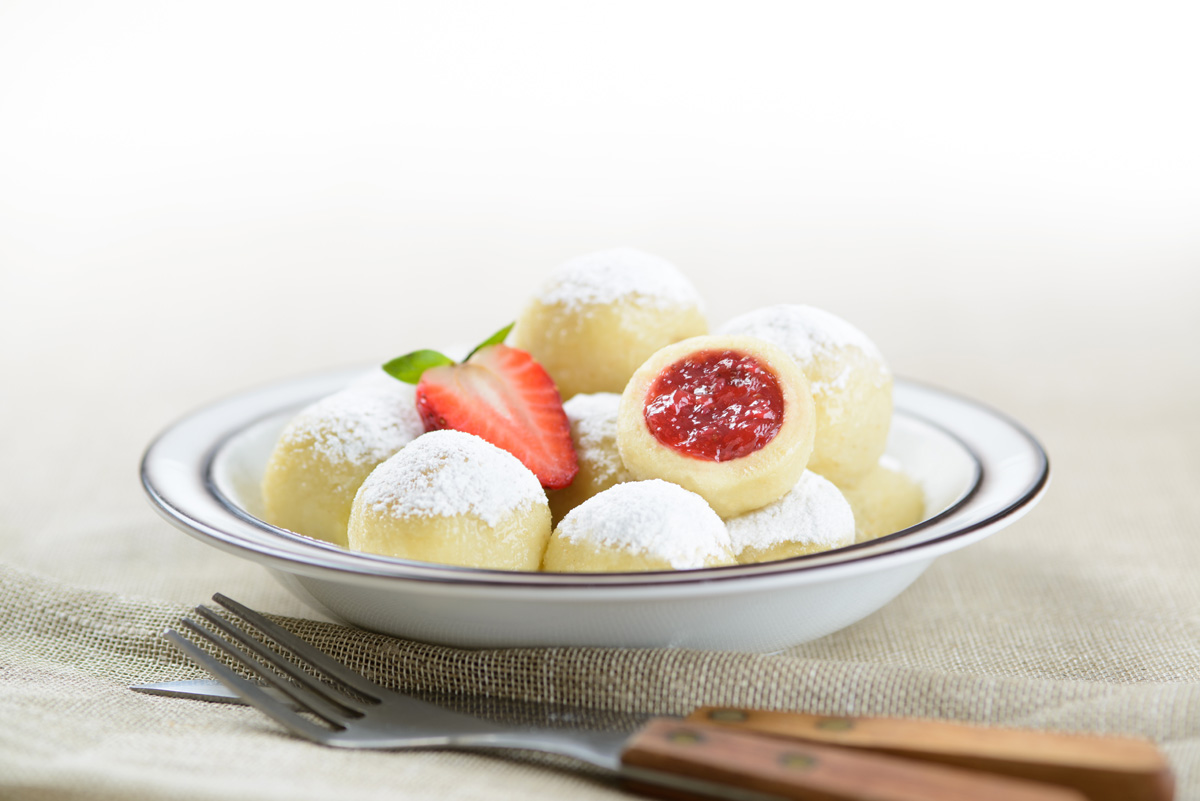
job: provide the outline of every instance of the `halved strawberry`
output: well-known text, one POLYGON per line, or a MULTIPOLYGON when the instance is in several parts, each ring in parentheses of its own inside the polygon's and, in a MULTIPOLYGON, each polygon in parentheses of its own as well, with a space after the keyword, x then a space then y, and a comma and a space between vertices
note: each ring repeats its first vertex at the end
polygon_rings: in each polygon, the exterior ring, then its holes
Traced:
POLYGON ((535 474, 546 489, 558 489, 569 485, 578 471, 577 459, 571 442, 569 425, 558 391, 547 373, 527 352, 501 344, 507 328, 474 350, 461 365, 431 351, 418 351, 388 363, 383 368, 398 378, 412 382, 417 377, 417 407, 426 430, 452 429, 474 434, 513 454, 535 474))

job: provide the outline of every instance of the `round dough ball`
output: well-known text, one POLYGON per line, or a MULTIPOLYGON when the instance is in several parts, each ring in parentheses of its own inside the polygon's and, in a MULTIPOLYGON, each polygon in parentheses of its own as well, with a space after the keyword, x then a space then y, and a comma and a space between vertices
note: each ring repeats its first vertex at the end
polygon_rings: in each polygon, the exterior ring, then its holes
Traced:
POLYGON ((619 484, 592 497, 571 511, 557 526, 546 550, 542 570, 550 572, 634 572, 691 569, 735 564, 724 523, 701 497, 666 481, 653 480, 619 484))
POLYGON ((634 479, 622 462, 617 445, 617 420, 620 396, 613 393, 578 394, 563 404, 570 425, 572 441, 578 461, 579 471, 570 485, 565 488, 546 492, 555 526, 571 510, 589 498, 614 485, 634 479))
POLYGON ((744 564, 784 559, 847 546, 855 543, 855 519, 851 506, 833 483, 810 471, 805 471, 792 490, 779 500, 762 508, 725 520, 733 551, 739 563, 744 564))
POLYGON ((424 434, 372 471, 355 496, 348 529, 349 546, 356 550, 421 561, 498 570, 538 570, 550 533, 550 515, 545 495, 536 476, 511 454, 471 434, 444 429, 424 434))
POLYGON ((699 294, 681 272, 668 261, 634 249, 624 248, 598 252, 573 259, 557 267, 541 290, 519 316, 511 344, 529 352, 549 373, 565 400, 579 393, 621 392, 637 367, 660 347, 708 331, 699 294))
POLYGON ((639 480, 662 478, 701 495, 722 518, 735 516, 778 500, 794 486, 805 469, 812 448, 815 426, 813 399, 807 381, 788 354, 772 344, 748 337, 702 336, 676 343, 657 352, 638 369, 623 392, 618 420, 618 445, 625 467, 639 480))
POLYGON ((355 492, 374 468, 425 431, 415 407, 415 388, 379 370, 302 410, 283 430, 269 459, 261 484, 266 518, 271 524, 346 547, 347 527, 355 492))
POLYGON ((813 451, 808 467, 837 484, 853 482, 873 467, 884 452, 892 413, 892 375, 875 345, 859 330, 839 317, 814 307, 798 305, 777 305, 741 315, 721 326, 718 333, 758 337, 778 345, 791 355, 810 382, 817 410, 817 428, 813 451))
POLYGON ((925 519, 925 503, 923 490, 915 482, 901 471, 897 463, 887 457, 853 484, 840 488, 853 510, 856 523, 856 542, 863 542, 897 532, 914 525, 925 519))

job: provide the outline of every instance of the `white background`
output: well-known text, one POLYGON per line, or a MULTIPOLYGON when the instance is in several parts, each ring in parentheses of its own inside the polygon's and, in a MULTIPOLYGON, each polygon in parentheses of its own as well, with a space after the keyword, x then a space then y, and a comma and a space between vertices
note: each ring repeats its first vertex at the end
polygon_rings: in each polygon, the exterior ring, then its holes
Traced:
POLYGON ((6 346, 47 326, 75 325, 88 341, 107 326, 152 328, 186 359, 180 325, 255 353, 270 349, 280 373, 450 339, 473 339, 512 317, 539 277, 560 259, 598 247, 629 243, 662 253, 690 272, 710 300, 714 321, 779 296, 831 307, 884 341, 905 332, 873 329, 871 316, 918 293, 969 306, 974 293, 1037 294, 1055 302, 1153 303, 1156 292, 1195 273, 1200 251, 1200 19, 1190 3, 399 3, 393 4, 0 2, 0 264, 3 268, 6 346), (407 341, 412 317, 423 342, 407 341))
POLYGON ((1034 427, 1052 449, 1077 408, 1102 409, 1108 391, 1152 393, 1156 413, 1194 420, 1194 397, 1172 394, 1197 367, 1195 309, 1200 296, 1200 17, 1193 3, 653 3, 300 3, 10 2, 0 4, 0 442, 12 480, 0 509, 29 523, 48 480, 88 499, 96 526, 145 508, 135 478, 138 455, 154 432, 198 404, 268 380, 484 336, 513 318, 548 269, 567 257, 614 244, 640 246, 679 263, 708 298, 712 322, 782 299, 820 305, 848 318, 875 339, 898 372, 985 399, 1034 427), (96 472, 128 474, 119 498, 87 496, 96 472), (69 444, 86 439, 106 460, 75 465, 69 444))

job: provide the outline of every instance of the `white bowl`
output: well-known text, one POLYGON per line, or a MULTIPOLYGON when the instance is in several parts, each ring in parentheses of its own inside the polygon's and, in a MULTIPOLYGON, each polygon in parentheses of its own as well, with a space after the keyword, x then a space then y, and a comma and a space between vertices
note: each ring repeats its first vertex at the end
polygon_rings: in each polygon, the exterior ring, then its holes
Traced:
POLYGON ((909 586, 938 556, 974 543, 1018 519, 1037 502, 1049 481, 1048 459, 1038 442, 1018 424, 981 405, 937 389, 902 380, 895 385, 895 415, 887 451, 924 489, 929 518, 916 526, 878 540, 828 552, 776 562, 689 571, 604 574, 519 573, 430 564, 355 552, 272 526, 261 519, 260 478, 276 438, 289 417, 311 401, 341 389, 365 371, 359 367, 290 380, 243 393, 198 410, 168 428, 146 449, 141 477, 152 502, 168 521, 208 544, 260 563, 303 601, 346 623, 400 637, 464 647, 581 646, 656 647, 773 651, 829 634, 875 612, 909 586))

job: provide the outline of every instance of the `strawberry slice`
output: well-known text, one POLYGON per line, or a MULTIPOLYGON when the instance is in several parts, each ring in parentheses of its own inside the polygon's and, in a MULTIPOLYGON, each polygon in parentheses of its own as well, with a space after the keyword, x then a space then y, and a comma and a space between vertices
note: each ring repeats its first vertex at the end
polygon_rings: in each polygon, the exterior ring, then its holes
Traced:
POLYGON ((456 363, 433 351, 418 351, 390 362, 383 368, 395 377, 416 384, 417 408, 426 430, 452 429, 474 434, 516 456, 549 490, 569 486, 579 469, 570 436, 570 428, 558 391, 546 371, 525 351, 502 344, 506 328, 475 349, 463 363, 456 363))

